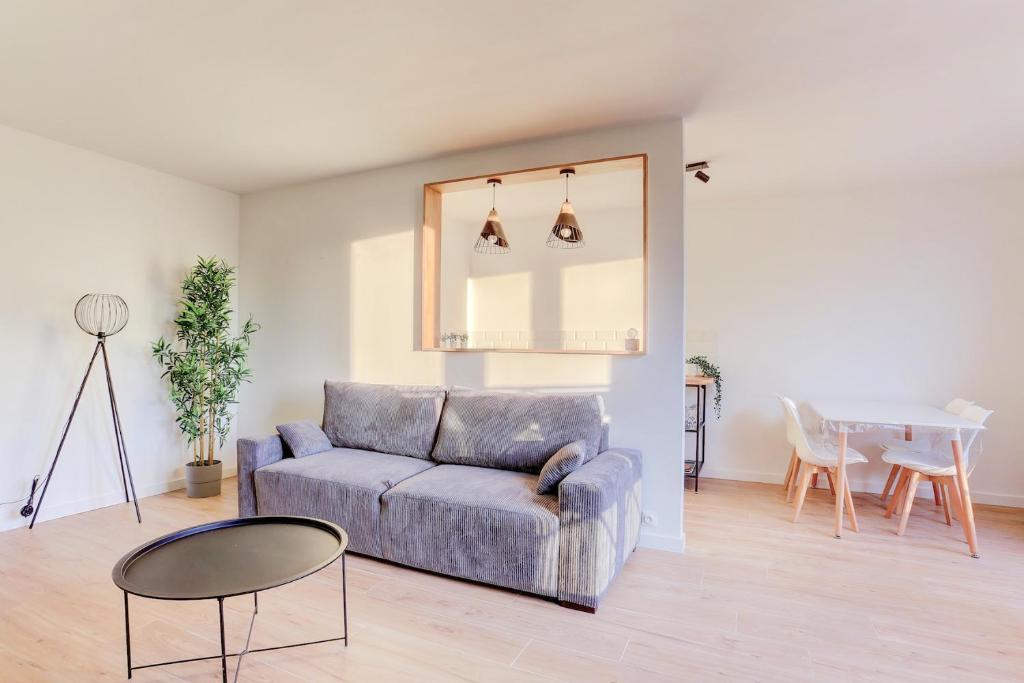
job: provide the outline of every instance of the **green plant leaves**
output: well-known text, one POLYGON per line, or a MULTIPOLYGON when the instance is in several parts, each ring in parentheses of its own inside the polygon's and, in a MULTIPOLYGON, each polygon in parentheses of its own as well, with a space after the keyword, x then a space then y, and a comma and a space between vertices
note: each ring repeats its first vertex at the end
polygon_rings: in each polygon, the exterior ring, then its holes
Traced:
POLYGON ((716 415, 716 419, 720 419, 721 415, 722 393, 722 387, 723 381, 719 368, 708 360, 707 356, 702 355, 688 357, 685 362, 691 364, 698 366, 704 376, 714 378, 716 391, 713 404, 716 415))
MULTIPOLYGON (((176 329, 174 346, 162 337, 152 343, 151 353, 164 370, 162 377, 168 378, 170 399, 177 413, 176 423, 194 449, 197 465, 204 450, 204 441, 213 433, 222 447, 230 429, 232 416, 228 409, 236 400, 238 390, 242 382, 249 381, 252 373, 246 364, 252 335, 261 328, 250 315, 237 336, 231 336, 231 321, 230 294, 236 283, 235 269, 216 257, 200 258, 182 282, 178 313, 174 321, 176 329)), ((212 452, 207 455, 212 462, 212 452)))

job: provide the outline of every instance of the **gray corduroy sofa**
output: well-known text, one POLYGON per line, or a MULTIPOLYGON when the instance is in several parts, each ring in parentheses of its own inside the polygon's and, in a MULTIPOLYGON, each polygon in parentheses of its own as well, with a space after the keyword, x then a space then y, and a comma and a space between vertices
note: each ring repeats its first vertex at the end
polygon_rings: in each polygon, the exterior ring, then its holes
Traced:
POLYGON ((503 393, 428 386, 397 386, 326 382, 322 428, 333 448, 311 455, 294 458, 280 436, 238 440, 238 502, 240 515, 288 514, 312 516, 336 522, 348 532, 351 551, 426 570, 550 597, 569 607, 593 611, 638 541, 641 515, 641 455, 637 450, 609 448, 600 399, 593 395, 503 393), (571 442, 584 442, 587 454, 583 464, 562 479, 553 494, 537 494, 538 473, 551 455, 571 442))

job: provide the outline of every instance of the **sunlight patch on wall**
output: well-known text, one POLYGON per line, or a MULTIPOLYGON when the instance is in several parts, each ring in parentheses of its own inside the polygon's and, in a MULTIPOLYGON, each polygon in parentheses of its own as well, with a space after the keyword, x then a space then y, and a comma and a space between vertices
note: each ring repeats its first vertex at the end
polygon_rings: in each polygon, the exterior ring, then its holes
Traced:
POLYGON ((574 331, 574 338, 565 340, 565 348, 583 350, 623 350, 626 333, 631 327, 643 333, 643 258, 617 260, 563 267, 561 271, 561 329, 574 331))
POLYGON ((562 391, 578 389, 592 392, 608 389, 611 383, 611 357, 597 355, 549 354, 487 354, 484 367, 484 387, 492 389, 512 388, 521 389, 538 389, 562 391))
POLYGON ((380 383, 417 384, 444 384, 444 363, 440 355, 414 352, 414 336, 417 325, 414 296, 414 232, 408 231, 352 242, 350 252, 350 370, 349 380, 380 383))
POLYGON ((533 326, 532 297, 532 274, 525 272, 510 274, 468 278, 467 283, 467 322, 470 346, 474 348, 529 348, 532 343, 533 326))

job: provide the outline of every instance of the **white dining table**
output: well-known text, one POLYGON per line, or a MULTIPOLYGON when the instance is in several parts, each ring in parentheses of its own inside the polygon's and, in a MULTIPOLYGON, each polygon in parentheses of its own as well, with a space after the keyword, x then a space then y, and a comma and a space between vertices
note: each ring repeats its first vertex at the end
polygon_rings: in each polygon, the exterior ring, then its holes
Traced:
MULTIPOLYGON (((962 447, 961 429, 979 430, 985 428, 981 425, 930 405, 917 403, 899 403, 859 400, 810 400, 807 406, 822 419, 826 428, 837 432, 838 452, 836 491, 843 491, 846 480, 845 469, 848 433, 866 428, 905 428, 908 438, 913 427, 942 429, 950 432, 952 455, 956 473, 955 477, 960 494, 964 512, 960 517, 971 555, 978 558, 978 549, 974 517, 962 447)), ((844 499, 843 495, 836 495, 834 533, 836 539, 841 537, 844 499)))

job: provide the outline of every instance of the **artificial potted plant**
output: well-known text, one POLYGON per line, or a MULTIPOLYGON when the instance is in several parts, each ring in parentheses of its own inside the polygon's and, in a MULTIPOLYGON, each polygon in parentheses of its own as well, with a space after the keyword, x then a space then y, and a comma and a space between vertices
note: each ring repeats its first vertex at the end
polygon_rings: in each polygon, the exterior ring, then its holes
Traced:
MULTIPOLYGON (((715 395, 713 404, 716 416, 719 420, 721 415, 722 391, 722 379, 720 369, 714 364, 704 355, 698 355, 686 358, 686 364, 694 366, 695 370, 700 373, 700 375, 714 379, 715 389, 715 395)), ((687 374, 691 374, 688 370, 687 374)))
POLYGON ((176 328, 176 343, 169 342, 162 337, 152 344, 152 353, 164 370, 162 377, 168 377, 170 399, 177 413, 176 423, 192 448, 192 460, 185 465, 185 477, 188 497, 197 498, 220 495, 223 464, 215 458, 217 449, 224 445, 233 417, 228 407, 235 402, 241 382, 249 380, 251 372, 246 363, 251 337, 259 328, 250 315, 237 336, 232 335, 230 293, 236 282, 235 268, 214 257, 207 259, 201 257, 182 282, 178 314, 174 321, 176 328))

